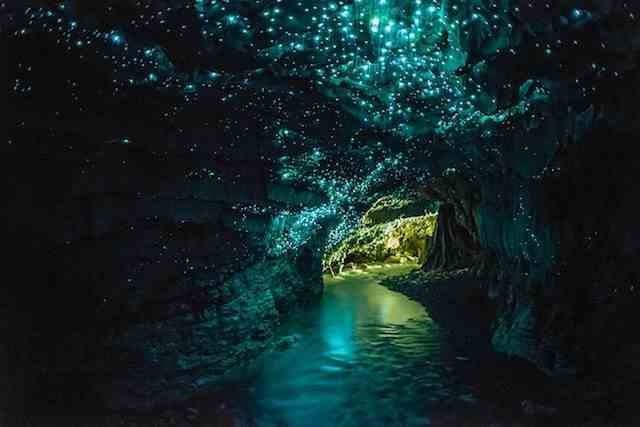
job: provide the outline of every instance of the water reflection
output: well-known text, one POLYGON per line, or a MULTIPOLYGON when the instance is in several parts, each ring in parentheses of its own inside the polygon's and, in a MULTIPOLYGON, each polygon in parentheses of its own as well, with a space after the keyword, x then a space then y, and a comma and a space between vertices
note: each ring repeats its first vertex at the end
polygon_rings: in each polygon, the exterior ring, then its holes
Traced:
POLYGON ((456 357, 443 340, 442 334, 420 305, 377 284, 382 274, 399 274, 410 269, 409 265, 347 273, 337 278, 327 278, 325 294, 318 305, 282 326, 282 335, 296 338, 295 343, 286 349, 268 353, 260 360, 257 374, 248 388, 247 401, 252 403, 249 409, 253 423, 261 426, 408 426, 429 424, 429 407, 461 398, 469 399, 469 391, 455 381, 450 362, 456 357))

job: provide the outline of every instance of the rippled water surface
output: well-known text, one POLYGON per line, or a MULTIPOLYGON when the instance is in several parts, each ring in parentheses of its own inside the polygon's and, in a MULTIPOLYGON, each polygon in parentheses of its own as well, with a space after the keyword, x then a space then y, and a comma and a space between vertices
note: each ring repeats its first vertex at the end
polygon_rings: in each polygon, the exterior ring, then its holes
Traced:
POLYGON ((421 305, 377 284, 382 276, 407 272, 411 266, 400 266, 380 267, 346 273, 336 278, 326 278, 325 294, 319 303, 292 318, 281 329, 282 344, 279 349, 266 353, 257 363, 252 376, 245 388, 246 411, 251 415, 251 423, 263 426, 400 426, 429 425, 432 410, 441 406, 474 401, 472 393, 456 379, 454 365, 468 360, 447 345, 442 333, 421 305))

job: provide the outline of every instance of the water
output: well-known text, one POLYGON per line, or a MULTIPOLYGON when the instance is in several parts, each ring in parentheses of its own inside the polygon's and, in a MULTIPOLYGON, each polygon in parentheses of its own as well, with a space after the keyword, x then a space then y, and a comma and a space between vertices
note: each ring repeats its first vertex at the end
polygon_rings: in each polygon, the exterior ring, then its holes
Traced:
POLYGON ((251 375, 240 388, 239 397, 244 403, 243 411, 249 424, 261 426, 418 426, 431 425, 431 418, 445 407, 449 410, 476 401, 473 392, 456 376, 456 364, 472 363, 467 355, 456 353, 444 338, 444 334, 419 304, 377 284, 382 276, 407 272, 412 266, 401 265, 348 272, 336 278, 325 278, 325 294, 318 304, 292 317, 279 331, 283 345, 267 353, 256 362, 251 375))

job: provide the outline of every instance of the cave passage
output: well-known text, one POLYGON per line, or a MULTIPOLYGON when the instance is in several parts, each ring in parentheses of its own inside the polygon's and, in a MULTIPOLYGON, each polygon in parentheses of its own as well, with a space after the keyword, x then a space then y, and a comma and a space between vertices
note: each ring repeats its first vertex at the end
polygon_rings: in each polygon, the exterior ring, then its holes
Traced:
MULTIPOLYGON (((235 389, 234 403, 244 402, 245 408, 235 408, 256 425, 314 426, 321 418, 324 425, 349 426, 401 425, 405 426, 426 425, 441 412, 464 414, 465 406, 475 401, 471 387, 457 377, 457 365, 473 363, 468 355, 457 352, 445 341, 445 336, 421 305, 378 284, 382 278, 409 272, 418 265, 406 263, 376 265, 361 269, 349 269, 337 276, 325 275, 325 291, 323 297, 308 309, 295 314, 277 332, 277 347, 264 355, 236 380, 235 389)), ((203 408, 220 407, 205 401, 203 408)), ((214 413, 207 420, 219 419, 220 413, 214 413)))
POLYGON ((553 1, 515 0, 107 0, 0 0, 0 54, 6 65, 6 136, 0 147, 8 191, 4 206, 7 277, 21 277, 0 287, 0 427, 214 425, 229 411, 248 420, 241 426, 515 425, 467 416, 439 423, 438 416, 465 414, 467 404, 481 412, 490 407, 465 377, 470 370, 484 375, 483 386, 491 386, 500 372, 522 385, 496 389, 517 413, 535 417, 566 417, 557 425, 575 425, 585 418, 588 425, 639 425, 640 341, 629 325, 640 324, 640 167, 640 1, 604 0, 553 1), (480 368, 477 352, 455 342, 474 340, 563 384, 550 396, 519 371, 480 368), (224 408, 210 402, 190 409, 191 400, 212 395, 222 389, 224 408), (159 419, 128 423, 128 417, 151 413, 159 419), (60 418, 86 415, 97 418, 77 423, 60 418), (412 267, 420 266, 409 274, 381 280, 412 267))

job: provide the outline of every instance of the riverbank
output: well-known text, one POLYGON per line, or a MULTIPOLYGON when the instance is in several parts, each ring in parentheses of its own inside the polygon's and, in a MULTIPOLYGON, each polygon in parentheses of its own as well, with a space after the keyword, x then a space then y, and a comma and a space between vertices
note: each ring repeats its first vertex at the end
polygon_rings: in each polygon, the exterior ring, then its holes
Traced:
POLYGON ((319 427, 329 425, 368 426, 505 427, 566 426, 607 427, 640 425, 630 414, 618 413, 622 397, 629 396, 620 382, 581 378, 568 382, 551 379, 526 362, 494 354, 490 346, 492 307, 485 301, 482 284, 465 270, 442 273, 424 273, 414 264, 383 264, 349 268, 336 277, 325 276, 325 294, 317 304, 295 312, 278 328, 269 348, 254 365, 239 368, 237 375, 217 391, 199 396, 179 406, 161 409, 153 414, 118 414, 29 420, 29 426, 128 427, 299 426, 300 420, 314 420, 319 427), (300 414, 302 408, 315 408, 324 403, 323 411, 342 420, 336 424, 323 417, 300 414), (410 424, 402 424, 402 419, 412 420, 410 424), (420 302, 427 310, 422 310, 415 302, 420 302))
MULTIPOLYGON (((446 272, 426 272, 417 269, 405 275, 385 279, 380 283, 389 289, 403 294, 423 304, 431 316, 446 332, 451 342, 456 346, 477 355, 476 362, 466 374, 475 379, 480 398, 492 401, 502 410, 512 412, 521 425, 608 427, 640 425, 640 418, 633 409, 637 398, 633 392, 637 387, 637 372, 631 369, 625 374, 619 370, 607 372, 603 370, 593 374, 560 379, 546 376, 531 364, 518 358, 497 354, 491 350, 490 340, 495 310, 488 298, 483 282, 466 269, 446 272)), ((465 425, 473 425, 464 420, 457 420, 465 425)), ((613 360, 610 366, 617 366, 613 360)))

